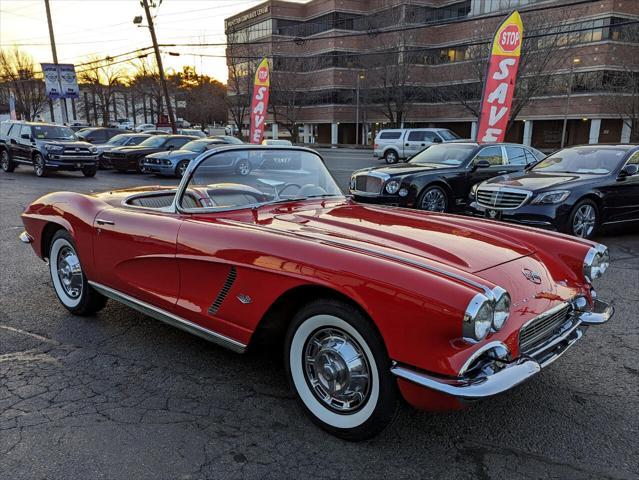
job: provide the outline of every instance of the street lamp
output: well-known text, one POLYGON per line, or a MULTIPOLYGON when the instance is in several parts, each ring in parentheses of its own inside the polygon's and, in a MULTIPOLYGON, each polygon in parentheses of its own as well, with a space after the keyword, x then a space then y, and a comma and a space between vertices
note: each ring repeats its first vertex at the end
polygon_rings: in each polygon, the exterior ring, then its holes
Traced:
POLYGON ((573 58, 570 65, 569 79, 568 84, 564 115, 560 148, 564 148, 566 138, 567 120, 568 112, 570 105, 571 93, 573 81, 573 74, 575 65, 579 64, 581 60, 578 58, 573 58))
POLYGON ((362 73, 358 73, 356 83, 356 144, 359 144, 359 107, 360 87, 360 79, 364 79, 365 77, 362 73))

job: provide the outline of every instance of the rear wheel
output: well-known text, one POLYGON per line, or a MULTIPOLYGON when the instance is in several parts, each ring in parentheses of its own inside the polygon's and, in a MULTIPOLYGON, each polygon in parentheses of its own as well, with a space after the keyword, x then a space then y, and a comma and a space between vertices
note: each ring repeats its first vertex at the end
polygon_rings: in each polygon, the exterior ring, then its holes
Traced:
POLYGON ((236 173, 242 176, 245 176, 249 174, 251 169, 248 160, 244 159, 242 159, 237 163, 236 168, 236 173))
POLYGON ((37 177, 45 177, 47 173, 47 172, 44 160, 41 154, 37 153, 36 153, 33 158, 33 162, 34 172, 37 177))
POLYGON ((61 229, 53 237, 49 253, 49 260, 50 272, 55 291, 62 305, 75 315, 90 315, 102 309, 106 303, 106 298, 93 289, 89 284, 83 272, 73 239, 67 231, 61 229))
POLYGON ((189 160, 181 160, 176 167, 175 174, 178 178, 182 178, 186 172, 187 169, 190 162, 189 160))
POLYGON ((568 232, 575 236, 583 238, 592 238, 595 234, 597 230, 599 222, 599 213, 596 205, 592 200, 586 199, 579 202, 573 209, 570 216, 568 228, 568 232))
POLYGON ((143 157, 139 159, 138 158, 136 169, 137 173, 143 173, 146 171, 146 167, 144 165, 144 157, 143 157))
POLYGON ((429 211, 438 212, 447 212, 449 203, 448 196, 444 189, 438 186, 430 186, 425 189, 419 197, 418 208, 429 211))
POLYGON ((17 165, 11 160, 9 153, 5 148, 0 151, 0 168, 5 172, 10 173, 14 171, 17 165))
POLYGON ((289 381, 305 411, 316 424, 336 436, 353 441, 365 440, 377 434, 392 422, 397 412, 399 398, 396 383, 390 372, 391 365, 380 335, 367 318, 351 305, 333 299, 320 299, 308 304, 297 313, 288 329, 285 345, 285 365, 289 381))
POLYGON ((393 150, 389 150, 385 153, 384 158, 387 164, 394 164, 398 162, 399 158, 398 153, 393 150))

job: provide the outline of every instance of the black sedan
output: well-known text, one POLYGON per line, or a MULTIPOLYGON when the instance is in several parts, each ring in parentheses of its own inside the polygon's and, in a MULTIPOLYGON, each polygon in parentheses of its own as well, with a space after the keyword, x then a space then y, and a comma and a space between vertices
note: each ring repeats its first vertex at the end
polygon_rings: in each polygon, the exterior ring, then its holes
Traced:
POLYGON ((543 158, 544 154, 530 147, 517 144, 480 144, 472 142, 453 142, 433 145, 415 155, 405 164, 401 164, 363 169, 353 173, 350 180, 350 192, 357 201, 423 209, 442 212, 459 210, 465 207, 471 187, 476 184, 493 177, 513 172, 521 171, 528 165, 536 162, 543 158))
POLYGON ((179 135, 155 135, 148 138, 138 145, 117 147, 103 154, 105 161, 118 171, 134 170, 139 173, 143 172, 145 168, 144 163, 146 156, 155 153, 172 150, 177 150, 192 140, 194 140, 198 137, 179 135))
POLYGON ((477 215, 551 229, 590 239, 601 225, 639 222, 639 145, 595 145, 569 148, 555 153, 523 172, 494 178, 477 185, 471 193, 470 211, 477 215))

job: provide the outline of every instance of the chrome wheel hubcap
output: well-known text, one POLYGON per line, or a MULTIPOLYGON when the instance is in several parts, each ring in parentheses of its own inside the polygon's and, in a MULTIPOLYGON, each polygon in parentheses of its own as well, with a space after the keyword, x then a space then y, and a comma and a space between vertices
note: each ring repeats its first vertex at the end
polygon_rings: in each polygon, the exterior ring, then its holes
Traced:
POLYGON ((35 162, 35 170, 37 175, 41 175, 42 171, 43 173, 43 168, 44 168, 42 164, 43 162, 41 158, 42 157, 36 157, 35 162))
POLYGON ((3 170, 7 170, 9 165, 9 160, 8 155, 6 151, 3 151, 1 157, 1 166, 3 170))
POLYGON ((446 207, 446 199, 444 193, 440 190, 435 188, 426 192, 422 200, 422 209, 430 211, 440 212, 444 212, 446 207))
POLYGON ((370 395, 371 383, 370 368, 362 349, 356 341, 347 333, 337 328, 324 328, 317 331, 308 339, 304 349, 303 363, 306 380, 311 390, 318 400, 331 409, 340 413, 351 413, 362 407, 370 395))
POLYGON ((387 159, 388 163, 395 163, 396 159, 396 155, 394 153, 391 153, 387 154, 387 159))
POLYGON ((574 216, 573 221, 573 231, 576 236, 582 237, 586 237, 592 233, 594 229, 596 220, 596 213, 594 207, 587 204, 579 207, 574 216))
POLYGON ((82 294, 82 272, 80 263, 78 258, 74 251, 69 247, 65 246, 59 251, 57 259, 57 273, 61 284, 66 294, 71 298, 76 299, 82 294))
POLYGON ((246 162, 242 162, 239 166, 239 173, 244 176, 249 174, 249 167, 247 163, 246 162))
POLYGON ((187 168, 187 166, 188 164, 184 162, 185 163, 181 163, 178 168, 178 173, 181 178, 185 173, 187 168))

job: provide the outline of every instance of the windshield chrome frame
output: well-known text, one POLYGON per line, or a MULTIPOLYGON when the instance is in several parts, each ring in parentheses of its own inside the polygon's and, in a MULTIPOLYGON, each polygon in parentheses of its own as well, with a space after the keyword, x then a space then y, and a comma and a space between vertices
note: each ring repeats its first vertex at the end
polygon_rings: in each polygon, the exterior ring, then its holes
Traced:
MULTIPOLYGON (((275 146, 244 144, 236 144, 223 146, 203 152, 191 161, 178 187, 171 206, 171 210, 178 213, 187 214, 214 213, 247 209, 251 209, 275 203, 277 200, 266 202, 262 202, 236 207, 210 207, 194 209, 182 208, 180 205, 180 201, 195 171, 202 162, 215 155, 221 154, 226 152, 250 150, 292 150, 310 153, 318 157, 325 169, 327 173, 341 192, 337 182, 326 166, 323 157, 316 151, 306 147, 286 146, 275 146)), ((346 199, 346 195, 342 194, 324 198, 341 198, 346 199)), ((308 198, 308 200, 319 199, 323 197, 308 198)), ((291 199, 291 201, 306 201, 298 199, 291 199)))
POLYGON ((450 168, 456 168, 467 169, 472 162, 470 160, 474 158, 477 153, 477 149, 481 147, 481 145, 475 145, 471 142, 464 143, 464 142, 447 141, 439 144, 433 144, 425 148, 419 152, 415 154, 406 161, 406 164, 410 164, 418 166, 428 164, 428 163, 433 164, 441 165, 450 168), (425 151, 431 148, 436 146, 455 145, 469 145, 473 147, 469 151, 464 160, 460 163, 456 165, 452 165, 444 163, 424 162, 426 163, 412 163, 413 159, 425 151))

